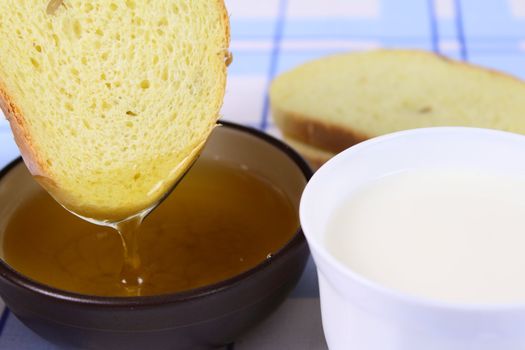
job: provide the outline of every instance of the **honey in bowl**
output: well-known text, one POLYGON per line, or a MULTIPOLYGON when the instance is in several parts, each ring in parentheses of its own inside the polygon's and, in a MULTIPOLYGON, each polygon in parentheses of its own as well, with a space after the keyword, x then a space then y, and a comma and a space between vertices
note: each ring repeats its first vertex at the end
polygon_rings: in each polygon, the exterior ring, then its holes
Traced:
POLYGON ((257 265, 288 242, 299 227, 296 209, 290 200, 283 192, 261 177, 235 164, 217 160, 201 158, 168 198, 142 222, 137 237, 137 250, 140 263, 136 272, 142 282, 136 289, 129 289, 121 281, 121 271, 124 261, 124 253, 120 238, 114 229, 91 224, 67 212, 44 191, 40 189, 29 198, 11 215, 5 228, 3 245, 5 261, 19 272, 37 281, 60 289, 88 295, 109 296, 155 295, 183 291, 215 283, 237 275, 257 265))

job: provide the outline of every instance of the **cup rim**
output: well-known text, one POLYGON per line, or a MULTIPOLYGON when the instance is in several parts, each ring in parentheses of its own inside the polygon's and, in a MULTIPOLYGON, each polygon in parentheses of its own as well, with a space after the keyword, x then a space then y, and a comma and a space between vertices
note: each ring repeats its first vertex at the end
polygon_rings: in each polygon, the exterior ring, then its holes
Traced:
MULTIPOLYGON (((300 225, 299 228, 288 242, 273 254, 270 259, 266 259, 248 270, 229 278, 216 283, 180 292, 145 296, 136 296, 110 297, 82 294, 59 289, 33 280, 20 273, 7 264, 4 259, 0 258, 0 277, 25 290, 59 301, 71 303, 95 306, 116 307, 126 307, 137 306, 144 307, 178 303, 203 298, 209 295, 231 289, 242 281, 267 268, 270 264, 282 259, 285 255, 306 242, 300 225)), ((313 173, 310 167, 302 157, 292 148, 282 141, 260 130, 221 119, 217 122, 220 126, 248 134, 271 145, 284 154, 295 164, 304 176, 307 184, 313 173)), ((0 170, 0 182, 9 171, 22 162, 22 158, 18 157, 12 161, 0 170)))
POLYGON ((299 214, 302 228, 310 249, 339 274, 368 290, 394 301, 414 305, 418 307, 464 312, 501 312, 521 310, 525 310, 525 302, 517 303, 466 303, 446 301, 412 294, 382 285, 356 272, 341 262, 328 252, 327 248, 315 238, 309 228, 310 224, 305 208, 311 206, 313 201, 310 197, 313 189, 320 186, 324 182, 324 178, 350 155, 374 145, 418 135, 457 134, 481 135, 512 140, 522 143, 525 151, 525 135, 499 130, 483 128, 457 126, 447 126, 443 127, 429 127, 406 130, 390 133, 367 140, 348 148, 331 159, 320 168, 312 177, 306 186, 301 198, 299 214))

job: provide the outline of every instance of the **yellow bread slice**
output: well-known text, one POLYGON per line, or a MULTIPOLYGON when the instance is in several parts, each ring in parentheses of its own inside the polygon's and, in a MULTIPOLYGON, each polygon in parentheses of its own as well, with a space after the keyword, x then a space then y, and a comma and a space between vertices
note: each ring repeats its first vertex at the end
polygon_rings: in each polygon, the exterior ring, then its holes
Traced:
POLYGON ((0 105, 9 121, 19 148, 30 171, 49 192, 65 206, 81 215, 102 220, 119 220, 149 207, 164 195, 196 157, 216 122, 224 95, 229 41, 228 16, 222 0, 50 0, 1 0, 0 8, 0 105))
POLYGON ((525 133, 525 84, 516 78, 490 70, 454 61, 423 51, 399 50, 379 50, 375 51, 335 55, 309 62, 279 76, 273 82, 270 89, 271 109, 275 122, 285 135, 305 144, 332 152, 337 153, 360 141, 383 134, 406 129, 435 126, 471 126, 506 130, 518 133, 525 133))
POLYGON ((321 166, 335 155, 335 153, 318 148, 294 139, 285 135, 283 137, 284 141, 297 151, 298 153, 306 159, 314 171, 321 167, 321 166))

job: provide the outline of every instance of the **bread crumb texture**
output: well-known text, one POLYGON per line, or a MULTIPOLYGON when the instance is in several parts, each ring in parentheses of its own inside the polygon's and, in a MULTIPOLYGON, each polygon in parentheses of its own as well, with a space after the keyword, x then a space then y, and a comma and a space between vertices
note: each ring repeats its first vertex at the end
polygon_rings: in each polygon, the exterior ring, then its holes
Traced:
POLYGON ((26 140, 37 154, 28 155, 39 163, 46 187, 67 206, 124 214, 144 207, 159 197, 179 176, 201 146, 215 124, 223 98, 226 75, 225 59, 228 49, 229 33, 227 17, 222 1, 212 0, 74 0, 54 1, 52 12, 48 8, 49 0, 2 0, 0 5, 0 80, 10 101, 20 110, 26 140))
MULTIPOLYGON (((396 131, 421 127, 442 126, 472 126, 499 129, 525 134, 525 84, 518 79, 493 71, 453 61, 422 51, 398 50, 378 50, 367 52, 336 55, 309 62, 281 75, 274 80, 270 93, 272 109, 284 119, 292 117, 300 123, 304 120, 331 126, 368 137, 372 137, 396 131)), ((287 123, 283 120, 275 120, 279 126, 293 127, 292 123, 287 123)), ((294 135, 293 130, 282 130, 286 134, 294 135)))

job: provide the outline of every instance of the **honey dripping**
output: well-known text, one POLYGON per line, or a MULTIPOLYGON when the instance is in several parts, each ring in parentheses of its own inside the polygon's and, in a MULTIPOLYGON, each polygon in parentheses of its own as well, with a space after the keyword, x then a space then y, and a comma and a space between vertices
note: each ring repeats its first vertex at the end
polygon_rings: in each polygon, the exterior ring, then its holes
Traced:
POLYGON ((138 237, 140 229, 144 216, 142 215, 137 215, 133 217, 116 224, 115 227, 119 235, 122 242, 123 258, 122 268, 120 274, 120 281, 125 289, 127 290, 129 295, 135 295, 140 296, 142 284, 144 283, 144 278, 141 274, 141 261, 138 246, 138 237))

